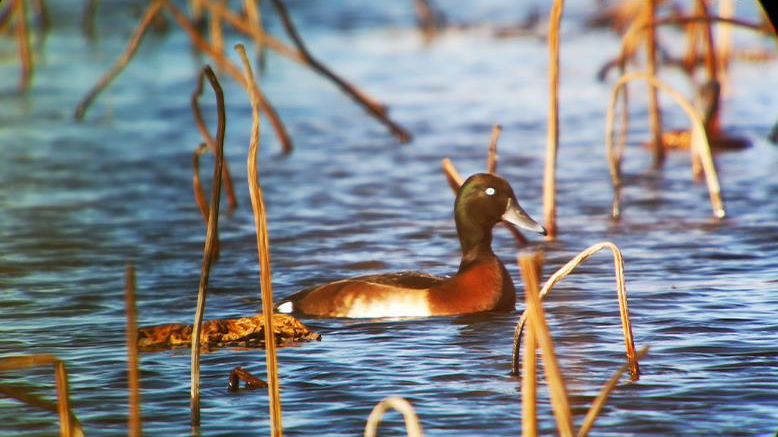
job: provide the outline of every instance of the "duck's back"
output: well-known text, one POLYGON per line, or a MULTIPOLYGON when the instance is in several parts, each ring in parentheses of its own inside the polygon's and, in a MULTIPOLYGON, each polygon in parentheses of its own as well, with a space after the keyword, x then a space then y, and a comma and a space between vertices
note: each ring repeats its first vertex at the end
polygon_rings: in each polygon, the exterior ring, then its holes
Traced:
POLYGON ((383 317, 423 317, 432 315, 429 299, 429 290, 442 284, 448 279, 414 271, 363 276, 345 279, 306 289, 294 294, 279 304, 277 309, 281 312, 298 313, 327 317, 372 318, 383 317))

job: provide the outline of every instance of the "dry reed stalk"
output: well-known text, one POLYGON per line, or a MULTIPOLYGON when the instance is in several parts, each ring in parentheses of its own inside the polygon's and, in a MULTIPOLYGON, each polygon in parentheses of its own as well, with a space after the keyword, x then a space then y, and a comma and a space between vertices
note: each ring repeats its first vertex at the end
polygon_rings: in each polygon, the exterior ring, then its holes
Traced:
MULTIPOLYGON (((728 23, 724 23, 718 22, 716 28, 717 54, 718 67, 717 65, 720 81, 723 86, 728 83, 728 73, 729 65, 733 52, 732 34, 733 26, 728 23)), ((718 17, 729 19, 733 17, 735 13, 736 5, 735 0, 719 0, 718 17)))
POLYGON ((692 121, 691 137, 691 150, 693 160, 695 155, 700 158, 706 181, 714 216, 719 219, 724 218, 726 214, 721 196, 721 191, 707 133, 698 113, 686 99, 676 90, 648 73, 637 72, 623 75, 614 85, 606 117, 606 153, 609 164, 614 191, 613 212, 620 212, 621 190, 620 157, 614 153, 612 136, 613 128, 614 109, 618 95, 628 82, 639 79, 645 80, 654 87, 667 92, 681 107, 687 114, 692 121))
MULTIPOLYGON (((251 28, 258 29, 261 33, 265 34, 261 14, 261 8, 257 3, 261 4, 261 0, 244 0, 244 9, 246 16, 246 20, 251 28)), ((257 41, 255 48, 255 53, 260 71, 263 71, 265 67, 266 57, 266 52, 267 44, 263 41, 257 41)))
POLYGON ((497 164, 498 159, 497 150, 497 143, 500 135, 502 131, 502 127, 498 124, 493 124, 492 131, 490 141, 488 146, 487 167, 487 172, 492 174, 496 174, 497 164))
POLYGON ((52 365, 54 368, 56 391, 57 391, 57 405, 56 410, 59 416, 60 428, 60 436, 71 437, 75 435, 79 432, 84 435, 77 421, 72 421, 73 414, 70 408, 68 382, 67 370, 64 362, 53 355, 47 354, 39 355, 15 356, 0 359, 0 371, 14 370, 47 365, 52 365))
POLYGON ((542 360, 545 378, 549 389, 552 407, 557 424, 559 435, 563 437, 570 437, 574 436, 572 417, 566 390, 559 365, 554 351, 553 342, 548 328, 538 292, 539 274, 538 254, 531 255, 521 255, 518 259, 525 288, 527 322, 532 325, 538 345, 542 353, 542 360))
MULTIPOLYGON (((524 336, 525 350, 522 362, 521 392, 522 396, 522 437, 535 437, 537 433, 537 339, 533 326, 527 326, 526 335, 524 336)), ((534 259, 539 269, 542 258, 537 255, 534 259)), ((541 274, 536 272, 537 276, 541 274)), ((537 284, 535 286, 537 290, 537 284)))
MULTIPOLYGON (((41 398, 36 395, 30 394, 17 387, 13 387, 0 385, 0 394, 1 394, 7 397, 16 399, 26 404, 33 406, 55 413, 59 414, 59 404, 41 398)), ((73 436, 82 437, 85 435, 81 424, 76 416, 69 410, 70 422, 73 436)))
MULTIPOLYGON (((711 21, 707 21, 702 23, 705 47, 705 63, 708 76, 708 82, 713 82, 720 83, 718 69, 718 62, 716 58, 716 50, 713 35, 711 21)), ((709 133, 719 132, 720 126, 720 94, 716 93, 715 97, 716 101, 709 106, 713 109, 705 121, 705 127, 709 133)), ((706 18, 710 16, 705 0, 699 0, 695 4, 699 11, 701 17, 706 18)))
MULTIPOLYGON (((289 59, 304 65, 305 61, 303 56, 300 52, 265 32, 263 28, 252 25, 251 19, 245 20, 225 6, 210 0, 200 0, 201 5, 207 8, 214 14, 232 26, 238 31, 252 38, 258 46, 266 46, 289 59)), ((251 0, 245 0, 250 2, 251 0)))
POLYGON ((265 388, 269 385, 264 381, 256 377, 242 367, 238 366, 231 371, 228 382, 228 391, 237 391, 240 387, 240 381, 244 381, 246 389, 252 389, 265 388))
POLYGON ((134 268, 128 263, 125 272, 125 303, 127 322, 126 332, 128 352, 129 419, 128 424, 128 436, 135 437, 141 437, 140 398, 139 373, 138 366, 138 342, 137 319, 135 289, 136 285, 134 268))
POLYGON ((63 361, 58 360, 54 363, 55 375, 55 379, 58 401, 58 412, 60 420, 60 436, 73 436, 73 428, 70 419, 71 416, 69 402, 69 387, 66 367, 63 361))
POLYGON ((367 111, 383 124, 397 137, 399 141, 404 143, 410 141, 412 137, 410 133, 398 124, 388 117, 386 108, 379 104, 361 91, 335 74, 327 67, 322 63, 311 55, 291 19, 285 5, 282 0, 271 0, 278 14, 287 33, 309 66, 335 83, 343 91, 364 107, 367 111))
MULTIPOLYGON (((632 328, 629 312, 624 275, 623 258, 620 251, 616 245, 610 242, 601 242, 587 248, 551 275, 544 285, 540 293, 541 300, 560 281, 591 256, 603 249, 609 249, 614 257, 614 266, 620 315, 625 344, 625 352, 633 381, 640 378, 639 364, 636 358, 632 328)), ((518 358, 521 335, 527 320, 527 315, 523 313, 516 327, 514 335, 513 368, 512 374, 518 374, 518 358)))
MULTIPOLYGON (((165 2, 165 5, 171 13, 178 24, 188 35, 192 43, 201 51, 209 55, 220 68, 230 74, 233 78, 237 82, 247 90, 249 85, 246 83, 240 70, 230 59, 225 56, 219 56, 207 42, 200 35, 194 26, 175 4, 166 0, 158 0, 165 2)), ((280 117, 268 100, 260 91, 259 94, 259 100, 261 111, 266 115, 272 126, 281 144, 283 153, 290 153, 293 148, 292 142, 280 117)), ((201 0, 202 4, 206 4, 206 0, 201 0)))
POLYGON ((214 258, 214 249, 216 245, 221 187, 221 182, 225 128, 226 122, 223 93, 220 85, 210 66, 206 65, 201 71, 198 81, 202 82, 203 78, 207 78, 213 89, 216 97, 218 117, 217 138, 217 151, 215 160, 206 238, 199 284, 197 305, 192 334, 191 373, 191 389, 190 393, 191 401, 192 422, 193 426, 199 426, 200 420, 200 339, 206 300, 207 289, 211 265, 214 258))
POLYGON ((564 0, 554 0, 550 13, 548 41, 549 53, 549 99, 547 145, 543 190, 545 226, 548 240, 554 240, 557 234, 556 217, 556 166, 559 137, 558 95, 559 85, 559 30, 564 7, 564 0))
MULTIPOLYGON (((662 140, 662 121, 657 90, 649 85, 649 104, 650 124, 652 135, 652 144, 654 163, 655 168, 660 168, 664 161, 664 146, 662 140)), ((655 28, 650 25, 654 21, 656 14, 656 2, 649 0, 644 6, 645 22, 649 24, 646 31, 647 57, 647 70, 650 75, 656 76, 656 35, 655 28)))
POLYGON ((437 13, 433 9, 427 0, 414 0, 418 26, 424 36, 425 42, 431 41, 437 33, 439 27, 441 23, 441 19, 437 13))
POLYGON ((278 366, 273 325, 273 312, 272 281, 270 257, 270 247, 265 206, 259 182, 257 168, 257 152, 259 144, 260 124, 259 114, 260 96, 259 89, 243 46, 239 44, 234 47, 240 55, 244 70, 244 78, 248 86, 252 109, 252 131, 247 160, 248 182, 256 230, 258 257, 260 273, 263 317, 265 321, 265 334, 266 360, 271 426, 271 435, 275 437, 283 435, 278 366))
MULTIPOLYGON (((209 26, 209 30, 210 44, 216 54, 221 57, 225 56, 224 45, 224 41, 221 23, 221 20, 217 17, 212 15, 208 22, 209 26)), ((222 5, 226 5, 226 0, 218 0, 222 5)))
POLYGON ((96 11, 99 1, 100 0, 85 0, 84 10, 82 16, 82 31, 87 37, 91 38, 95 36, 95 19, 96 11))
MULTIPOLYGON (((608 397, 617 384, 623 374, 628 368, 628 364, 623 364, 611 378, 605 384, 593 402, 585 417, 577 435, 577 437, 586 437, 593 426, 595 421, 600 413, 608 397)), ((637 354, 637 359, 641 359, 647 354, 649 347, 645 345, 637 354)))
MULTIPOLYGON (((457 194, 464 180, 457 170, 452 162, 449 158, 444 158, 441 162, 442 167, 448 183, 455 195, 457 194)), ((528 240, 524 236, 517 228, 516 226, 508 222, 501 222, 506 229, 510 232, 520 245, 524 245, 528 244, 528 240)))
POLYGON ((371 412, 367 420, 364 433, 364 437, 375 437, 377 434, 377 430, 383 416, 389 409, 393 409, 401 413, 403 416, 406 428, 406 435, 409 437, 422 437, 423 433, 422 428, 417 415, 412 405, 406 399, 399 397, 387 397, 378 403, 371 412))
MULTIPOLYGON (((199 103, 199 99, 203 90, 203 81, 199 80, 191 98, 191 105, 193 114, 197 127, 206 143, 215 155, 217 146, 214 139, 205 123, 199 103)), ((235 208, 239 205, 234 191, 234 187, 228 165, 224 158, 222 170, 223 172, 222 177, 230 210, 235 208)), ((207 214, 204 214, 205 219, 207 223, 207 214)), ((200 201, 198 198, 198 207, 200 201)), ((199 208, 203 211, 202 207, 199 208)))
POLYGON ((199 159, 201 155, 208 151, 208 147, 206 143, 201 143, 198 148, 194 151, 192 156, 193 174, 193 189, 196 202, 206 224, 207 224, 209 212, 208 211, 208 205, 205 196, 204 189, 203 189, 199 174, 199 159))
POLYGON ((77 106, 75 110, 74 117, 78 120, 82 119, 91 103, 98 95, 125 67, 137 51, 139 45, 149 26, 155 17, 159 12, 165 0, 153 0, 146 11, 129 42, 124 52, 109 71, 104 74, 101 78, 84 97, 77 106))
POLYGON ((459 174, 451 160, 448 158, 444 158, 441 162, 442 167, 448 183, 452 190, 456 194, 463 183, 465 179, 459 174))
POLYGON ((21 60, 21 70, 19 86, 22 91, 26 90, 30 84, 33 71, 33 60, 30 45, 30 37, 27 22, 27 17, 25 5, 25 0, 17 0, 14 5, 17 17, 16 26, 17 35, 19 46, 19 52, 21 60))
POLYGON ((537 413, 536 409, 537 403, 537 344, 536 337, 532 328, 528 325, 524 339, 524 356, 522 360, 522 375, 521 382, 522 404, 522 437, 533 437, 537 435, 537 413))

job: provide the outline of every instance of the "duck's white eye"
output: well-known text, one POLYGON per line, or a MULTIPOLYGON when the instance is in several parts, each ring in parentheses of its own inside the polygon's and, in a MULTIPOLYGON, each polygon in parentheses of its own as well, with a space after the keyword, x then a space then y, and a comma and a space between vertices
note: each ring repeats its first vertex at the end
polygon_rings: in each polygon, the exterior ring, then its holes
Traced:
POLYGON ((490 196, 494 195, 496 191, 495 190, 494 188, 490 187, 485 190, 485 193, 490 196))

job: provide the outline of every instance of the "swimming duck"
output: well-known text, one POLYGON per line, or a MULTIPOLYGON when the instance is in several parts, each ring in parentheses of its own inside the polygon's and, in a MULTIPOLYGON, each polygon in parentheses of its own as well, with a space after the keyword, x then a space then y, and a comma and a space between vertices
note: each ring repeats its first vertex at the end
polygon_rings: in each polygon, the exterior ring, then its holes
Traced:
POLYGON ((413 271, 353 277, 302 290, 283 300, 277 307, 279 312, 328 317, 365 318, 400 317, 417 317, 464 314, 498 310, 513 310, 515 305, 516 293, 510 274, 491 248, 492 228, 503 220, 525 229, 545 235, 547 231, 532 219, 520 206, 509 183, 496 175, 483 173, 471 176, 462 185, 456 197, 454 208, 455 221, 462 252, 462 259, 457 273, 451 277, 440 277, 413 271))

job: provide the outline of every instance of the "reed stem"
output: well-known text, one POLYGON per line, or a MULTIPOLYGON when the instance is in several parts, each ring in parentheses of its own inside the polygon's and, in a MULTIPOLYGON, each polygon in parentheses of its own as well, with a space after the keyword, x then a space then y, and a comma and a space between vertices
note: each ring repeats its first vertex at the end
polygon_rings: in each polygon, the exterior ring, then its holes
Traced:
POLYGON ((499 137, 502 131, 502 127, 498 124, 493 124, 492 131, 490 141, 488 146, 487 165, 487 172, 492 174, 496 174, 497 164, 498 159, 497 150, 497 145, 499 137))
POLYGON ((383 416, 389 409, 393 409, 401 413, 403 416, 406 428, 406 435, 409 437, 423 437, 423 431, 417 415, 412 405, 405 399, 398 397, 387 397, 377 404, 373 409, 368 417, 364 433, 364 437, 375 437, 377 434, 377 430, 383 416))
MULTIPOLYGON (((617 384, 623 374, 628 368, 628 364, 624 363, 617 371, 605 384, 591 405, 578 432, 577 437, 586 437, 590 431, 594 424, 596 419, 599 415, 608 397, 617 384)), ((649 349, 648 346, 644 346, 637 354, 636 358, 641 359, 646 355, 649 349)))
MULTIPOLYGON (((199 102, 199 98, 203 90, 203 81, 198 81, 197 85, 191 96, 191 105, 194 118, 199 131, 205 142, 215 155, 217 146, 214 139, 206 125, 202 113, 199 102)), ((234 191, 234 187, 228 165, 224 158, 222 170, 222 178, 224 182, 224 190, 225 188, 229 209, 235 209, 238 205, 237 199, 234 191)), ((223 51, 220 56, 224 56, 223 51)), ((207 222, 207 214, 205 218, 207 222)))
POLYGON ((207 230, 198 293, 197 307, 192 331, 191 374, 191 400, 192 422, 193 426, 200 426, 200 340, 209 278, 211 266, 214 256, 213 252, 216 245, 221 187, 221 181, 224 141, 226 122, 223 92, 218 80, 210 66, 206 65, 201 72, 198 81, 202 82, 206 77, 213 88, 216 97, 218 122, 216 142, 217 146, 212 186, 207 230))
POLYGON ((17 19, 16 24, 17 36, 19 40, 19 52, 21 60, 21 72, 19 86, 22 91, 27 90, 30 84, 33 72, 33 59, 30 47, 30 36, 27 21, 27 15, 25 5, 25 0, 17 0, 14 5, 16 10, 17 19))
MULTIPOLYGON (((52 402, 33 394, 28 393, 17 387, 0 385, 0 394, 7 397, 16 399, 26 404, 30 405, 55 413, 59 414, 59 407, 58 403, 52 402)), ((81 437, 85 435, 83 429, 78 419, 71 410, 69 413, 72 430, 72 435, 76 437, 81 437)))
MULTIPOLYGON (((653 87, 649 86, 649 104, 650 124, 652 135, 652 148, 655 168, 661 167, 664 161, 664 146, 662 140, 662 121, 657 90, 653 87)), ((652 0, 648 0, 644 6, 645 22, 649 24, 646 32, 647 60, 648 73, 652 76, 656 76, 656 35, 655 28, 650 25, 654 21, 656 14, 656 2, 652 0)))
POLYGON ((126 66, 136 52, 149 26, 162 7, 165 0, 153 0, 146 11, 129 42, 125 51, 114 64, 112 68, 102 76, 100 80, 90 90, 76 107, 74 115, 77 120, 83 119, 87 110, 93 101, 126 66))
POLYGON ((267 223, 267 217, 262 193, 259 182, 257 168, 257 153, 259 144, 260 124, 259 112, 260 100, 259 88, 256 82, 244 47, 239 44, 234 47, 239 54, 243 65, 245 81, 248 85, 249 95, 252 106, 252 131, 247 160, 248 182, 255 224, 261 285, 262 308, 265 325, 266 367, 267 367, 268 391, 270 404, 271 436, 278 437, 283 435, 280 389, 277 358, 273 325, 273 312, 272 281, 270 257, 270 247, 267 223))
POLYGON ((564 6, 564 0, 554 0, 550 11, 548 40, 549 54, 549 101, 546 159, 545 165, 543 191, 545 224, 548 240, 555 240, 557 232, 556 217, 556 167, 559 138, 558 94, 559 84, 559 32, 564 6))
POLYGON ((129 409, 128 436, 133 437, 141 437, 140 397, 138 359, 138 342, 137 319, 135 289, 136 285, 134 268, 128 263, 125 272, 125 305, 127 321, 126 333, 128 352, 128 375, 129 397, 129 409))
MULTIPOLYGON (((522 405, 522 437, 535 437, 537 433, 537 337, 533 327, 528 325, 524 339, 525 351, 522 360, 522 374, 521 383, 522 405)), ((532 259, 539 264, 541 259, 539 256, 532 259)), ((536 271, 536 275, 539 277, 540 273, 536 271)), ((537 291, 537 282, 534 287, 537 291)))
POLYGON ((549 388, 552 407, 557 424, 559 435, 563 437, 570 437, 574 436, 571 412, 565 386, 554 350, 553 343, 546 321, 545 315, 540 301, 539 288, 539 263, 537 259, 537 254, 519 256, 519 264, 525 287, 526 311, 528 323, 532 325, 539 346, 542 352, 542 360, 546 382, 549 388))
POLYGON ((332 73, 332 71, 322 63, 311 55, 304 43, 291 19, 285 5, 282 0, 270 0, 277 12, 288 35, 298 49, 303 58, 310 67, 321 74, 327 77, 368 111, 372 115, 388 128, 392 134, 396 136, 401 143, 409 142, 412 137, 410 133, 387 116, 386 109, 353 86, 338 76, 332 73))
POLYGON ((613 127, 614 109, 619 92, 625 87, 628 82, 639 79, 645 80, 652 86, 668 93, 681 107, 690 119, 692 123, 691 133, 692 137, 691 147, 692 159, 699 157, 704 172, 714 217, 721 219, 726 216, 716 169, 711 152, 709 140, 703 123, 698 113, 688 101, 676 90, 648 73, 635 72, 623 75, 614 85, 606 117, 606 154, 609 164, 614 191, 613 211, 621 210, 620 204, 621 196, 620 189, 621 185, 620 162, 621 157, 614 152, 613 139, 613 127))
MULTIPOLYGON (((464 180, 457 170, 452 162, 449 158, 444 158, 441 162, 442 167, 448 183, 455 195, 457 194, 464 180)), ((528 241, 524 235, 520 232, 516 226, 508 222, 502 221, 503 226, 510 232, 519 245, 524 245, 528 244, 528 241)))
MULTIPOLYGON (((201 51, 209 55, 220 68, 232 76, 244 89, 248 90, 248 85, 245 81, 243 75, 238 67, 228 58, 224 56, 219 56, 210 45, 200 35, 197 31, 194 26, 175 4, 166 0, 158 0, 164 1, 166 6, 180 26, 188 35, 193 44, 201 51)), ((276 111, 264 95, 259 91, 259 101, 261 109, 270 122, 278 138, 284 153, 290 153, 293 148, 292 142, 280 117, 276 111)), ((207 0, 200 0, 201 4, 207 4, 207 0)))
MULTIPOLYGON (((639 365, 636 356, 628 305, 624 273, 624 262, 620 251, 616 245, 610 242, 601 242, 587 248, 551 275, 544 285, 540 293, 540 298, 545 297, 557 283, 590 257, 596 253, 606 248, 610 250, 613 256, 620 316, 625 344, 625 352, 631 375, 633 381, 639 379, 640 374, 639 365)), ((514 337, 513 366, 513 374, 517 375, 518 371, 517 365, 521 335, 527 319, 526 311, 520 318, 515 330, 514 337)))

